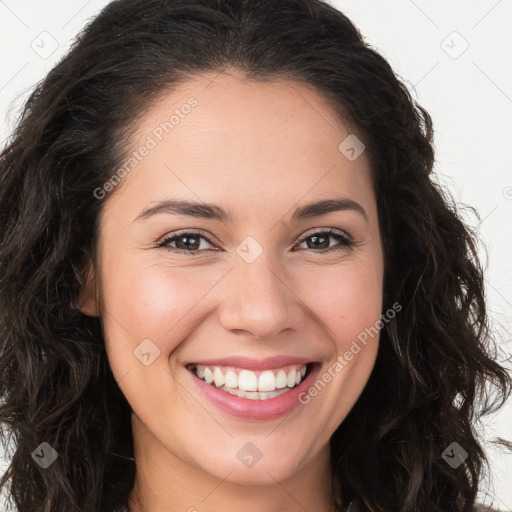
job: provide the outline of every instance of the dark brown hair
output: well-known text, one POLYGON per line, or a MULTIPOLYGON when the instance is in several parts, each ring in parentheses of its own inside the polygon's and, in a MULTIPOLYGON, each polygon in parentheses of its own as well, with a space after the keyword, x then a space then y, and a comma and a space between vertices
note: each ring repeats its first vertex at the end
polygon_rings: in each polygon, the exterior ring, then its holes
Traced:
POLYGON ((433 181, 432 121, 428 113, 416 103, 384 58, 366 43, 352 22, 336 9, 321 0, 117 0, 108 5, 82 32, 71 49, 30 95, 14 134, 0 156, 0 422, 15 443, 11 463, 0 485, 10 484, 10 496, 18 511, 111 512, 126 503, 135 475, 129 405, 112 377, 105 348, 101 319, 88 317, 75 307, 88 261, 94 261, 100 214, 107 198, 99 201, 94 195, 119 167, 138 118, 165 92, 201 73, 237 69, 253 80, 293 80, 318 90, 343 120, 355 127, 370 157, 385 256, 384 311, 397 302, 403 309, 381 329, 378 358, 368 383, 353 409, 331 437, 332 482, 341 488, 340 512, 356 496, 373 512, 471 511, 486 458, 472 421, 500 407, 511 392, 511 378, 497 361, 496 346, 486 313, 483 271, 477 255, 478 236, 463 221, 449 194, 433 181), (44 441, 59 453, 56 462, 43 471, 30 454, 44 441), (455 441, 469 454, 456 470, 443 460, 442 452, 455 441))

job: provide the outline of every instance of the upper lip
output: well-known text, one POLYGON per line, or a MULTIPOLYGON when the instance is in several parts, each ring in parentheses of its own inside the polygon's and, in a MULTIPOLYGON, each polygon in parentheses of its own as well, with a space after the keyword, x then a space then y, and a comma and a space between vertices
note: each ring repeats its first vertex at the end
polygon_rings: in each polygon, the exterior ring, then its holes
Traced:
POLYGON ((293 364, 305 364, 314 362, 314 360, 302 357, 289 356, 285 355, 279 355, 262 359, 252 358, 245 356, 233 356, 225 358, 218 358, 206 359, 189 363, 187 364, 194 364, 208 366, 228 366, 256 371, 261 371, 279 368, 293 364))

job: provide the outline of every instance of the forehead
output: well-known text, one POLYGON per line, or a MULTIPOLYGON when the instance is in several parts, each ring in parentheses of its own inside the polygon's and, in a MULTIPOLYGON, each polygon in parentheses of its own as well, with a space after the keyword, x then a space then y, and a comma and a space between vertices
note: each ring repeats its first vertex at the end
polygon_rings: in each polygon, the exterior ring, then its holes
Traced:
POLYGON ((198 75, 170 92, 162 94, 142 116, 130 144, 126 159, 145 148, 143 158, 139 157, 132 169, 122 181, 128 195, 144 196, 147 201, 157 200, 171 192, 177 197, 190 197, 221 202, 229 200, 235 210, 249 203, 255 208, 268 208, 269 204, 296 202, 303 196, 328 196, 334 188, 347 195, 358 196, 371 192, 371 178, 365 152, 352 161, 339 148, 346 139, 355 135, 345 121, 338 117, 322 95, 310 86, 287 80, 265 81, 249 80, 240 75, 222 74, 198 75))

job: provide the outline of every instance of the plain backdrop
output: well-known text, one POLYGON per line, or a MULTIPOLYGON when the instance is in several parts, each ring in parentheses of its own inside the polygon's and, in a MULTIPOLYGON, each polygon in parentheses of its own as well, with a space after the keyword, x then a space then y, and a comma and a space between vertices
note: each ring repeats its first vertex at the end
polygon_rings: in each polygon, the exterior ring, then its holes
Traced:
MULTIPOLYGON (((395 0, 340 0, 330 2, 345 13, 358 26, 368 42, 386 57, 399 77, 405 81, 413 96, 432 116, 435 130, 436 179, 449 189, 459 204, 474 206, 482 218, 468 217, 467 221, 478 229, 488 252, 480 254, 487 266, 487 290, 490 312, 503 357, 512 354, 512 151, 512 0, 395 0)), ((0 142, 1 146, 14 126, 20 107, 32 88, 66 52, 74 36, 108 1, 100 0, 0 0, 0 142)), ((487 443, 486 448, 491 461, 492 472, 480 499, 502 510, 512 510, 512 454, 494 448, 487 443)), ((488 418, 482 433, 487 441, 499 436, 512 440, 512 402, 499 413, 488 418)))

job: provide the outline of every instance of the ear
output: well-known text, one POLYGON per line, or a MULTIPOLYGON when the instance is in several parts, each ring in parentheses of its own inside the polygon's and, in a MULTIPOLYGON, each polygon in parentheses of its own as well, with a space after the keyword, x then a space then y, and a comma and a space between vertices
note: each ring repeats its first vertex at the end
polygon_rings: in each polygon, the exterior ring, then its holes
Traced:
POLYGON ((76 305, 77 309, 80 309, 85 315, 92 316, 100 316, 99 311, 97 293, 97 286, 96 277, 94 271, 93 266, 90 262, 85 272, 85 278, 79 278, 81 285, 81 292, 76 305))

